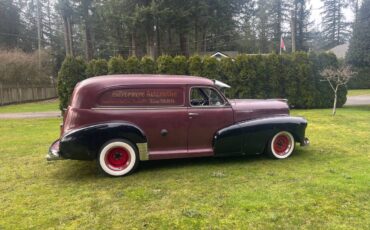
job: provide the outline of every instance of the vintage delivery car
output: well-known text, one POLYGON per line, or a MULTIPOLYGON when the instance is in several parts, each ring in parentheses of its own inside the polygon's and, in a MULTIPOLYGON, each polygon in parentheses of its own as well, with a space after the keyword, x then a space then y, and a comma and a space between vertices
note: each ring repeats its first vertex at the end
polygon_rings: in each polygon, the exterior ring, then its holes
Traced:
POLYGON ((69 105, 65 112, 62 126, 60 138, 51 145, 47 156, 48 160, 64 159, 85 160, 97 160, 99 166, 106 173, 112 176, 123 176, 133 171, 138 165, 140 161, 177 158, 212 156, 229 156, 265 153, 274 158, 279 159, 286 158, 291 155, 297 142, 303 146, 308 144, 308 139, 304 137, 307 122, 304 118, 289 116, 289 107, 285 100, 252 100, 248 99, 230 100, 225 97, 220 89, 229 86, 221 82, 200 77, 157 75, 111 75, 91 78, 83 81, 76 85, 69 105))

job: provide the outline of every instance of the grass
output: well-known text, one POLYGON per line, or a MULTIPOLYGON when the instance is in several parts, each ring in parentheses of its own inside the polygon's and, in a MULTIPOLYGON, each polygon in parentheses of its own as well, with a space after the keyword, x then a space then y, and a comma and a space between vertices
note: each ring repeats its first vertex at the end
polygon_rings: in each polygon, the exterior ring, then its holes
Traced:
POLYGON ((6 113, 35 112, 57 111, 59 110, 59 101, 55 99, 51 100, 36 102, 19 104, 0 106, 0 113, 6 113))
POLYGON ((369 95, 370 97, 370 89, 356 89, 352 90, 349 90, 347 96, 354 96, 365 95, 369 95))
POLYGON ((307 134, 311 141, 311 146, 307 148, 297 147, 295 154, 285 160, 278 161, 259 156, 228 158, 209 158, 144 162, 136 173, 128 177, 118 178, 111 178, 100 175, 95 162, 68 161, 46 162, 44 156, 50 143, 58 137, 58 119, 12 120, 0 121, 0 229, 17 229, 21 228, 40 229, 54 228, 63 229, 224 229, 368 229, 370 225, 370 107, 348 107, 339 109, 336 116, 332 118, 330 109, 320 110, 295 110, 292 114, 305 116, 309 122, 307 134))

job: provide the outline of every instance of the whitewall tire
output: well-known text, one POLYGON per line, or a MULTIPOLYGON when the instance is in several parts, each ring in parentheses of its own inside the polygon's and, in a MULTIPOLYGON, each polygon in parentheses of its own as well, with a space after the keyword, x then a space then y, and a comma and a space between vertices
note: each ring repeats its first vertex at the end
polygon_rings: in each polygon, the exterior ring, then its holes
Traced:
POLYGON ((98 159, 98 163, 103 172, 111 176, 123 176, 128 174, 134 171, 138 164, 139 160, 137 151, 134 145, 128 141, 124 140, 112 140, 104 145, 100 151, 98 159))
POLYGON ((267 152, 270 157, 277 159, 284 159, 288 157, 293 153, 295 146, 295 141, 293 135, 289 132, 285 131, 281 131, 277 133, 276 133, 269 142, 267 152))

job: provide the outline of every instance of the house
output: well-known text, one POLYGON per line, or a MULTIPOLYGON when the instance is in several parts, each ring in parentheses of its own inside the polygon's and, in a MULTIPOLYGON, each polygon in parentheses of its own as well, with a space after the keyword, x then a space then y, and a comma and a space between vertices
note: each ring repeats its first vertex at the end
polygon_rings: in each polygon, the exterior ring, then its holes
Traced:
POLYGON ((331 52, 335 54, 337 58, 344 59, 349 47, 349 43, 345 43, 334 47, 333 48, 328 50, 327 52, 331 52))
POLYGON ((240 53, 237 51, 218 51, 216 52, 206 52, 201 55, 204 56, 208 56, 216 58, 218 60, 220 60, 224 58, 232 58, 232 59, 236 58, 236 56, 240 53))

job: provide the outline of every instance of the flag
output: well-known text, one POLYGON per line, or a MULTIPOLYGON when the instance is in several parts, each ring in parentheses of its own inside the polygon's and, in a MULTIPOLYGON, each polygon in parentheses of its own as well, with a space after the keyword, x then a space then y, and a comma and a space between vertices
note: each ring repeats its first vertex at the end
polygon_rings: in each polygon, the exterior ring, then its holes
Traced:
POLYGON ((286 51, 286 47, 282 36, 281 35, 280 46, 280 54, 282 49, 285 51, 286 51))

